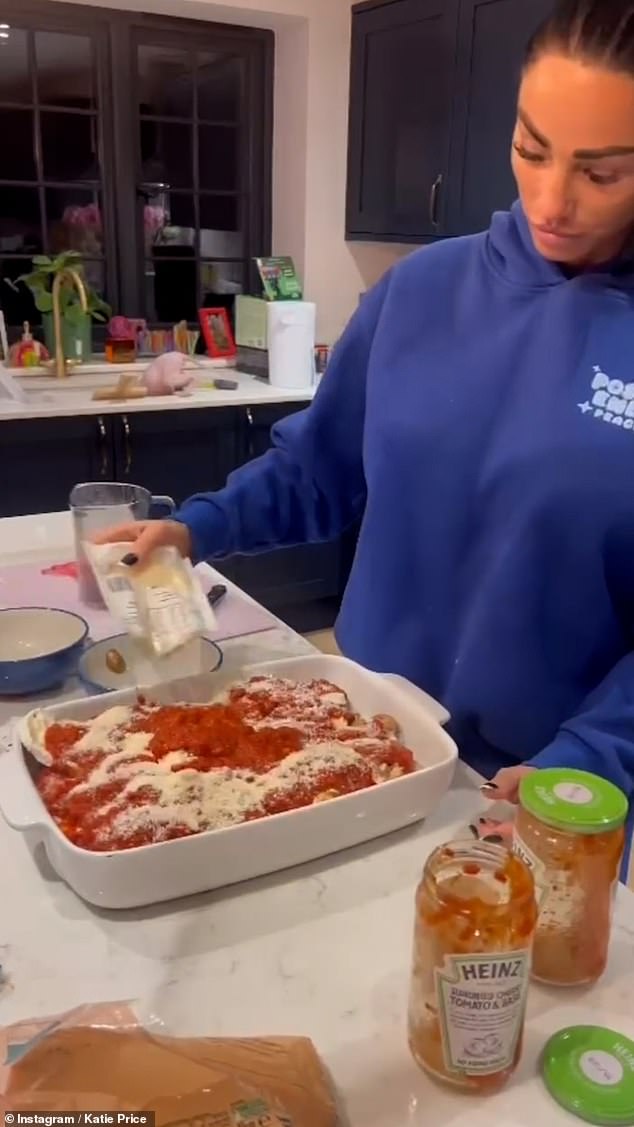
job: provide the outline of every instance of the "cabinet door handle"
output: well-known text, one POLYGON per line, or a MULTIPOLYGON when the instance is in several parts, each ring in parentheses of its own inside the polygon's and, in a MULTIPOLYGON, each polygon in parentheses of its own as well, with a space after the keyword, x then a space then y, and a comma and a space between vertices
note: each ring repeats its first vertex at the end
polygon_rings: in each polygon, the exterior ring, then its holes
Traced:
POLYGON ((122 424, 124 435, 125 463, 124 470, 125 476, 129 476, 132 465, 132 455, 131 430, 127 416, 123 414, 122 419, 122 424))
POLYGON ((248 425, 248 433, 247 452, 249 459, 253 458, 255 453, 253 434, 254 422, 253 412, 250 407, 246 407, 245 412, 248 425))
POLYGON ((430 219, 432 227, 436 230, 439 228, 439 221, 438 217, 440 193, 443 181, 443 176, 441 172, 437 177, 432 186, 430 196, 430 219))
POLYGON ((108 458, 107 435, 105 424, 102 417, 98 417, 97 423, 100 441, 101 456, 100 475, 102 478, 106 478, 108 473, 108 458))

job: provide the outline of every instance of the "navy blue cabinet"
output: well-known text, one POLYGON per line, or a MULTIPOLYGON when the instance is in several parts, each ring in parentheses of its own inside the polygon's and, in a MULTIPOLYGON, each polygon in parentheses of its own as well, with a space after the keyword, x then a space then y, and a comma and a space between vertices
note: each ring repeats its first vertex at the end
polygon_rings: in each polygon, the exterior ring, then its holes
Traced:
POLYGON ((171 495, 178 505, 194 493, 219 489, 224 485, 228 474, 243 461, 243 443, 240 432, 241 414, 239 409, 225 407, 132 412, 108 417, 113 434, 116 480, 129 481, 142 485, 153 493, 171 495))
MULTIPOLYGON (((232 407, 130 412, 87 417, 16 420, 0 423, 0 517, 66 509, 71 488, 77 481, 96 480, 129 481, 143 486, 155 494, 168 494, 179 504, 192 494, 222 488, 230 472, 269 448, 271 427, 278 419, 305 407, 305 403, 268 406, 232 407)), ((332 626, 349 568, 347 550, 338 542, 304 546, 221 560, 217 565, 224 574, 298 630, 332 626)))
POLYGON ((12 420, 0 422, 0 516, 15 516, 41 512, 60 511, 67 508, 70 490, 77 482, 103 479, 111 480, 114 473, 114 451, 109 420, 95 416, 40 419, 12 420))
POLYGON ((517 197, 516 185, 511 169, 510 154, 522 60, 529 40, 540 23, 553 9, 553 0, 461 0, 450 161, 446 190, 446 230, 448 234, 473 233, 487 228, 493 211, 507 209, 517 197))
POLYGON ((471 234, 487 227, 493 210, 508 208, 517 194, 510 167, 510 149, 518 84, 525 47, 538 25, 552 10, 554 0, 371 0, 353 7, 352 32, 346 232, 348 238, 417 243, 451 235, 471 234))
POLYGON ((379 232, 384 240, 400 241, 422 239, 437 234, 444 224, 444 184, 447 179, 458 0, 400 0, 391 2, 361 4, 354 8, 350 82, 349 157, 346 224, 348 239, 374 238, 379 232))

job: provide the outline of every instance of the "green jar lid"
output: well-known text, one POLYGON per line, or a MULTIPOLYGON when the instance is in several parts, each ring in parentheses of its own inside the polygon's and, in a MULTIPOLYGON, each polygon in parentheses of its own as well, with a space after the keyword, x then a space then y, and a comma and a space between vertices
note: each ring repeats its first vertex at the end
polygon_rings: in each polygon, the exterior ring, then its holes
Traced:
POLYGON ((552 1037, 545 1046, 542 1059, 542 1076, 548 1091, 561 1106, 581 1119, 599 1127, 631 1127, 634 1122, 634 1041, 619 1033, 598 1026, 575 1026, 563 1030, 552 1037))
POLYGON ((519 800, 525 810, 550 827, 580 834, 597 834, 619 828, 625 822, 628 812, 628 799, 615 785, 604 779, 587 772, 568 768, 550 768, 531 772, 522 778, 519 790, 519 800))

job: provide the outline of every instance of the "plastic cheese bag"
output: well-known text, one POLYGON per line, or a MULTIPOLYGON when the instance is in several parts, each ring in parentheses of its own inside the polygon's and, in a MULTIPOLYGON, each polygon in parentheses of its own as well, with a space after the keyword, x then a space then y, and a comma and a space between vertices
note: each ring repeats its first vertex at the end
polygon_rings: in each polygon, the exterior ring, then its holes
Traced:
POLYGON ((190 1127, 195 1123, 214 1127, 337 1127, 339 1121, 331 1083, 311 1041, 300 1037, 234 1039, 167 1037, 157 1019, 141 1025, 128 1003, 86 1006, 54 1018, 22 1023, 0 1030, 0 1110, 5 1114, 67 1111, 154 1112, 156 1127, 190 1127))
POLYGON ((97 545, 86 541, 84 546, 104 601, 109 611, 131 637, 145 644, 151 654, 161 657, 171 654, 195 638, 215 629, 216 618, 189 560, 183 559, 175 548, 163 547, 155 550, 146 563, 132 568, 120 562, 130 551, 130 545, 125 543, 97 545))

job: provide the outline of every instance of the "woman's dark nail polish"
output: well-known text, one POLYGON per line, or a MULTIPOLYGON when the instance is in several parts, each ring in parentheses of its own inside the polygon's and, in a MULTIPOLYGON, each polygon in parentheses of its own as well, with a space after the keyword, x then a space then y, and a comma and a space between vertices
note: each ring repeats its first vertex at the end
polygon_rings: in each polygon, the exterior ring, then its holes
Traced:
POLYGON ((487 835, 482 838, 482 842, 499 845, 503 844, 504 840, 503 836, 498 834, 493 834, 491 835, 487 835))
POLYGON ((492 782, 487 782, 479 788, 483 791, 496 791, 499 789, 498 785, 492 782))
POLYGON ((138 563, 138 556, 133 553, 128 553, 122 558, 121 562, 126 566, 132 567, 138 563))
POLYGON ((468 828, 474 837, 474 838, 479 839, 479 832, 476 826, 472 824, 470 824, 468 828))

